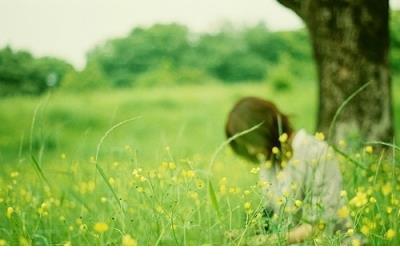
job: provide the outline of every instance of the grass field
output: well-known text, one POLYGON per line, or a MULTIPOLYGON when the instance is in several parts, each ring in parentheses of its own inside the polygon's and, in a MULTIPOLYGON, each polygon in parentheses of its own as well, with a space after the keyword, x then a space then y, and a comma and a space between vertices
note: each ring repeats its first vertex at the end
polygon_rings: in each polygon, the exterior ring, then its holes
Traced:
MULTIPOLYGON (((290 115, 296 127, 313 131, 316 106, 316 92, 312 86, 302 86, 293 91, 278 93, 261 84, 239 84, 140 89, 76 93, 58 92, 38 98, 13 97, 0 100, 0 245, 237 245, 248 244, 249 238, 263 231, 261 186, 253 166, 234 156, 229 148, 223 148, 213 162, 213 154, 224 141, 224 126, 227 113, 236 100, 243 96, 253 95, 265 97, 275 101, 282 110, 290 115), (127 119, 132 119, 107 133, 111 127, 127 119), (103 136, 103 141, 96 159, 96 152, 103 136)), ((343 145, 343 149, 354 159, 366 166, 366 170, 358 168, 345 158, 341 157, 345 188, 342 195, 350 204, 342 210, 352 216, 354 224, 347 232, 326 236, 323 231, 323 222, 319 234, 303 243, 310 245, 338 245, 349 241, 355 245, 361 242, 376 245, 400 244, 398 220, 400 206, 399 171, 391 149, 381 155, 343 145)), ((274 233, 282 233, 288 228, 283 219, 279 219, 271 226, 274 233)), ((400 103, 395 103, 395 115, 400 113, 400 103)), ((281 238, 276 244, 286 244, 281 238)))

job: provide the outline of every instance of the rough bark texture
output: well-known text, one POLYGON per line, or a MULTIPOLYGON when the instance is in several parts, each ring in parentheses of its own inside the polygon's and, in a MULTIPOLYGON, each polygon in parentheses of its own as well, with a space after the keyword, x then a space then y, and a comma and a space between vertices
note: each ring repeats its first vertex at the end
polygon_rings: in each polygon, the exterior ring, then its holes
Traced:
POLYGON ((389 65, 389 5, 388 0, 277 0, 281 3, 296 12, 305 22, 310 33, 319 76, 319 105, 317 129, 327 134, 331 122, 336 111, 346 98, 365 83, 370 82, 369 86, 349 103, 338 119, 332 138, 336 140, 352 134, 359 134, 366 140, 376 140, 391 141, 393 137, 393 117, 391 97, 391 83, 389 65))

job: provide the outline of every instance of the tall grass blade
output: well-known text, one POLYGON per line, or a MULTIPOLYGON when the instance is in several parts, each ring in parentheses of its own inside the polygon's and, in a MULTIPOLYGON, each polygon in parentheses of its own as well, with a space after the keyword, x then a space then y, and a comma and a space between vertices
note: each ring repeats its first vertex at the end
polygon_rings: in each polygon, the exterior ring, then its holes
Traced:
POLYGON ((343 156, 344 157, 349 161, 360 168, 364 169, 365 170, 369 169, 368 168, 360 162, 352 158, 347 154, 338 148, 333 143, 331 146, 335 151, 336 152, 343 156))
MULTIPOLYGON (((210 177, 212 173, 212 169, 218 155, 222 150, 227 145, 234 140, 253 131, 258 128, 264 123, 262 122, 248 129, 236 134, 225 141, 217 148, 213 155, 209 164, 208 170, 208 174, 210 177)), ((209 176, 208 181, 208 192, 211 203, 218 216, 219 220, 221 216, 221 213, 219 207, 218 199, 212 183, 209 176)))
POLYGON ((383 145, 388 147, 392 147, 390 148, 398 150, 400 151, 400 147, 396 145, 393 142, 393 144, 380 141, 369 141, 371 142, 367 142, 364 144, 379 145, 383 145))
POLYGON ((223 148, 236 139, 253 131, 260 127, 264 122, 262 122, 248 129, 236 134, 225 141, 217 148, 213 155, 209 164, 208 171, 211 175, 212 169, 212 168, 218 155, 222 150, 223 148))
POLYGON ((96 163, 97 163, 100 150, 103 143, 106 137, 113 131, 119 127, 125 124, 138 119, 142 117, 141 116, 137 116, 120 122, 116 124, 106 131, 104 135, 102 137, 97 145, 95 159, 96 163))
POLYGON ((39 178, 43 180, 49 187, 51 186, 49 181, 45 175, 43 171, 38 162, 34 156, 35 155, 31 155, 31 159, 36 172, 37 173, 39 178))
POLYGON ((212 183, 210 179, 208 182, 208 191, 210 199, 212 206, 216 212, 219 218, 221 217, 221 214, 217 197, 212 183))
POLYGON ((337 119, 346 105, 356 96, 361 92, 367 88, 371 83, 371 80, 363 85, 357 90, 350 95, 339 107, 336 112, 331 122, 328 133, 328 139, 330 143, 332 140, 332 132, 336 124, 337 119))
POLYGON ((34 131, 37 119, 37 115, 40 108, 46 103, 48 103, 49 100, 51 95, 51 91, 44 100, 39 102, 36 107, 35 106, 34 113, 32 119, 30 130, 29 150, 29 154, 33 155, 32 154, 33 148, 33 139, 34 131))
POLYGON ((71 191, 68 194, 79 203, 84 207, 90 212, 91 212, 91 210, 88 206, 75 192, 71 191))
POLYGON ((124 211, 121 203, 117 195, 114 190, 110 184, 107 179, 107 177, 105 173, 98 163, 96 163, 96 168, 99 173, 103 179, 103 180, 113 195, 114 198, 116 202, 117 202, 121 209, 124 214, 124 211))

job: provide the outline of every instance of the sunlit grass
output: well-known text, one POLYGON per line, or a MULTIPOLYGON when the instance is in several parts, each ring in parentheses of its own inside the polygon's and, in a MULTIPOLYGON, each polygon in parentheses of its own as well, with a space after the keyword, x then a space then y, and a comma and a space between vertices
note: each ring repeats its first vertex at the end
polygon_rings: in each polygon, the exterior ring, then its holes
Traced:
MULTIPOLYGON (((102 91, 82 94, 59 92, 46 99, 17 97, 0 100, 0 119, 2 123, 0 130, 0 245, 239 245, 248 244, 254 235, 264 233, 262 189, 267 186, 259 182, 257 167, 245 162, 233 155, 229 148, 224 148, 213 162, 211 172, 209 167, 215 151, 225 140, 223 129, 226 115, 235 101, 241 96, 252 95, 270 98, 285 112, 290 114, 296 128, 304 127, 312 133, 316 94, 312 88, 303 87, 296 91, 277 94, 260 84, 243 84, 232 86, 215 85, 183 88, 162 88, 151 90, 102 91), (106 131, 119 122, 137 116, 141 118, 113 129, 103 143, 96 163, 96 148, 106 131), (38 110, 30 142, 33 112, 41 100, 42 104, 38 110)), ((344 188, 341 195, 347 205, 338 211, 339 218, 350 214, 355 225, 340 233, 326 236, 321 222, 319 234, 303 243, 308 245, 371 244, 378 245, 399 244, 397 219, 399 215, 400 202, 397 160, 391 147, 381 154, 375 147, 355 148, 343 141, 340 148, 367 168, 359 168, 343 157, 339 157, 344 175, 344 188)), ((283 232, 287 227, 283 219, 277 219, 269 226, 273 232, 283 232)), ((286 244, 283 239, 277 244, 286 244)))

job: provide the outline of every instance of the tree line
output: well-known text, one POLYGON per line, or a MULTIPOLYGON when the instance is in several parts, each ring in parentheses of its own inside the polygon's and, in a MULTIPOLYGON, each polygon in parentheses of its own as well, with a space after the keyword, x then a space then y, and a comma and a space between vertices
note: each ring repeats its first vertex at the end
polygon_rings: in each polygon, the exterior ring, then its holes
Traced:
MULTIPOLYGON (((187 27, 177 24, 156 24, 147 28, 137 27, 125 36, 108 40, 87 52, 87 66, 81 71, 77 71, 66 61, 50 57, 36 58, 26 51, 16 51, 9 47, 0 49, 0 95, 30 94, 37 95, 57 87, 78 91, 104 87, 127 87, 195 83, 203 83, 216 80, 230 83, 248 81, 269 81, 274 88, 283 90, 290 88, 296 79, 316 79, 308 33, 303 29, 293 31, 279 32, 270 31, 264 24, 241 28, 237 28, 227 24, 217 32, 198 34, 191 32, 187 27)), ((391 21, 391 61, 393 73, 400 73, 400 12, 392 12, 391 21)))

